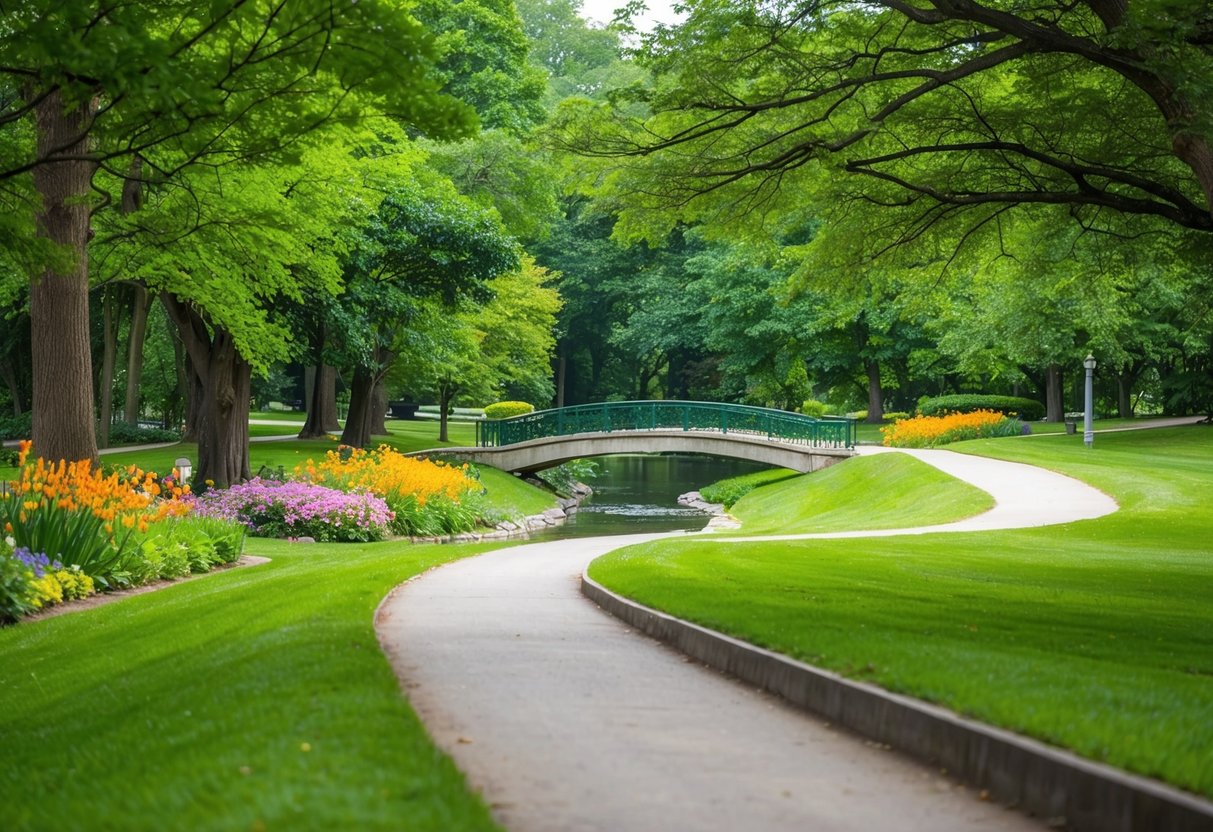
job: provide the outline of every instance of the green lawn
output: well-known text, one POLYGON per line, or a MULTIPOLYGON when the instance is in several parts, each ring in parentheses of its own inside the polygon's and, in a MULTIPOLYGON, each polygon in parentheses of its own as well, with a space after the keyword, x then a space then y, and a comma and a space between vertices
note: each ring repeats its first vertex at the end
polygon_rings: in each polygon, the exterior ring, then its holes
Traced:
POLYGON ((771 543, 713 544, 694 540, 657 542, 612 553, 591 565, 592 577, 641 602, 836 671, 918 697, 1130 770, 1213 797, 1213 499, 1213 428, 1197 427, 1103 435, 1091 451, 1061 437, 1032 440, 990 440, 954 445, 954 449, 1040 464, 1082 478, 1116 497, 1122 509, 1104 518, 1057 527, 989 533, 771 543))
POLYGON ((813 474, 796 476, 756 488, 736 503, 729 512, 742 522, 741 534, 786 534, 861 529, 883 529, 951 522, 991 509, 994 501, 986 492, 959 481, 922 462, 901 454, 883 454, 851 459, 813 474))
POLYGON ((250 539, 247 551, 272 557, 273 563, 218 573, 98 608, 0 629, 0 733, 6 753, 0 759, 0 827, 9 830, 86 829, 160 830, 341 829, 477 830, 497 828, 452 763, 432 745, 404 697, 373 633, 372 613, 390 588, 437 564, 485 550, 488 546, 411 546, 397 543, 304 545, 250 539))

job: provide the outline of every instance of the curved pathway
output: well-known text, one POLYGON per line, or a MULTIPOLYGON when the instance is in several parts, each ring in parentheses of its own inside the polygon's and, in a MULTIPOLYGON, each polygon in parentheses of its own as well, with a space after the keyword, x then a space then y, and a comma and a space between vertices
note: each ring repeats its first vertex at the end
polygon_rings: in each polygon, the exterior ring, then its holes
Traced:
MULTIPOLYGON (((840 731, 773 698, 698 665, 603 613, 579 593, 579 577, 591 560, 614 549, 665 534, 553 541, 503 549, 444 566, 398 588, 382 605, 376 620, 380 638, 412 703, 438 745, 452 756, 510 832, 541 830, 859 830, 1038 829, 1032 820, 987 802, 928 767, 840 731)), ((900 534, 1030 525, 1033 513, 1057 523, 1100 515, 1116 508, 1109 498, 1077 481, 1025 466, 940 451, 915 455, 995 494, 1001 509, 949 526, 887 532, 900 534)))

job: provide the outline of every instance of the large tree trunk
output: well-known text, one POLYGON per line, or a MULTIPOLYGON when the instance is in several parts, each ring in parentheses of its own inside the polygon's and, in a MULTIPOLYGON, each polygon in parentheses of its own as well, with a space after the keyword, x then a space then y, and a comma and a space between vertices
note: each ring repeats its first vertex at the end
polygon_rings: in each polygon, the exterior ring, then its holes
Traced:
POLYGON ((316 368, 307 407, 307 416, 303 427, 299 434, 299 438, 319 438, 341 429, 337 414, 336 395, 336 368, 322 364, 316 368))
POLYGON ((63 248, 73 262, 60 268, 52 267, 31 281, 30 307, 32 340, 33 406, 32 436, 36 454, 52 460, 98 459, 94 419, 94 393, 89 328, 87 244, 90 236, 88 197, 95 164, 87 158, 89 146, 87 134, 97 104, 93 100, 67 108, 59 91, 50 92, 35 108, 37 155, 49 161, 32 169, 34 187, 42 200, 37 219, 38 234, 63 248))
POLYGON ((370 369, 357 368, 354 373, 351 389, 350 404, 341 438, 341 444, 356 448, 362 448, 369 444, 371 433, 371 399, 375 381, 374 374, 370 369))
POLYGON ((872 424, 883 424, 883 390, 881 384, 881 370, 879 362, 874 360, 865 361, 868 384, 868 413, 866 422, 872 424))
POLYGON ((101 394, 98 437, 97 439, 99 448, 108 448, 110 443, 110 431, 112 420, 113 379, 117 336, 112 287, 105 287, 103 301, 103 356, 100 382, 101 394))
POLYGON ((371 435, 383 436, 388 433, 386 426, 386 414, 388 406, 388 398, 384 380, 381 376, 376 381, 372 389, 370 405, 369 428, 371 435))
POLYGON ((248 421, 251 385, 251 366, 239 355, 230 332, 216 326, 211 334, 199 313, 172 295, 162 293, 161 298, 167 312, 177 326, 189 357, 193 375, 202 390, 197 413, 198 459, 194 477, 195 482, 220 489, 251 478, 248 421))
POLYGON ((1060 364, 1049 364, 1046 373, 1046 422, 1061 422, 1064 418, 1064 391, 1060 364))
POLYGON ((150 301, 146 287, 136 284, 131 309, 131 322, 130 326, 124 416, 126 423, 130 425, 137 425, 141 411, 139 390, 140 386, 146 330, 150 301))

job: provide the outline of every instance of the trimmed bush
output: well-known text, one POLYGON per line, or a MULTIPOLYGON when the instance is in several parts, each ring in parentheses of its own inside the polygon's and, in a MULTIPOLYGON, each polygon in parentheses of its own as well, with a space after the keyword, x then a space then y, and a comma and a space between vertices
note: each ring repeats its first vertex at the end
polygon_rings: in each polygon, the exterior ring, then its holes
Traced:
POLYGON ((151 444, 155 443, 176 442, 182 440, 179 432, 157 428, 148 428, 130 425, 124 422, 119 422, 111 425, 109 438, 112 445, 151 444))
POLYGON ((515 401, 505 401, 488 405, 484 410, 485 418, 491 420, 505 419, 534 412, 535 408, 530 403, 515 401))
POLYGON ((825 415, 827 405, 823 402, 810 399, 803 402, 801 408, 801 412, 803 415, 815 418, 819 418, 825 415))
POLYGON ((1007 416, 1015 416, 1026 421, 1033 421, 1043 418, 1045 410, 1044 406, 1035 400, 1019 397, 970 394, 957 394, 923 399, 918 406, 918 413, 923 416, 937 416, 949 413, 969 413, 981 410, 995 411, 1007 416))

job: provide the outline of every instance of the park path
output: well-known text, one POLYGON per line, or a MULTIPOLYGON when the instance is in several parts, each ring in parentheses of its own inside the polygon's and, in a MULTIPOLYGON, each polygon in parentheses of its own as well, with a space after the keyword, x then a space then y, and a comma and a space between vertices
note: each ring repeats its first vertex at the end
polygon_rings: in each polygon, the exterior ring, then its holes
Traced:
MULTIPOLYGON (((860 830, 1039 829, 1031 819, 986 802, 937 771, 849 734, 685 658, 606 615, 579 593, 579 577, 591 560, 614 549, 667 534, 552 541, 503 549, 440 567, 398 588, 382 605, 376 621, 380 639, 412 703, 437 744, 452 757, 510 832, 557 830, 860 830)), ((971 521, 895 532, 964 531, 1065 522, 1099 516, 1116 509, 1111 499, 1078 481, 1029 466, 939 451, 912 454, 995 495, 998 506, 971 521)))

